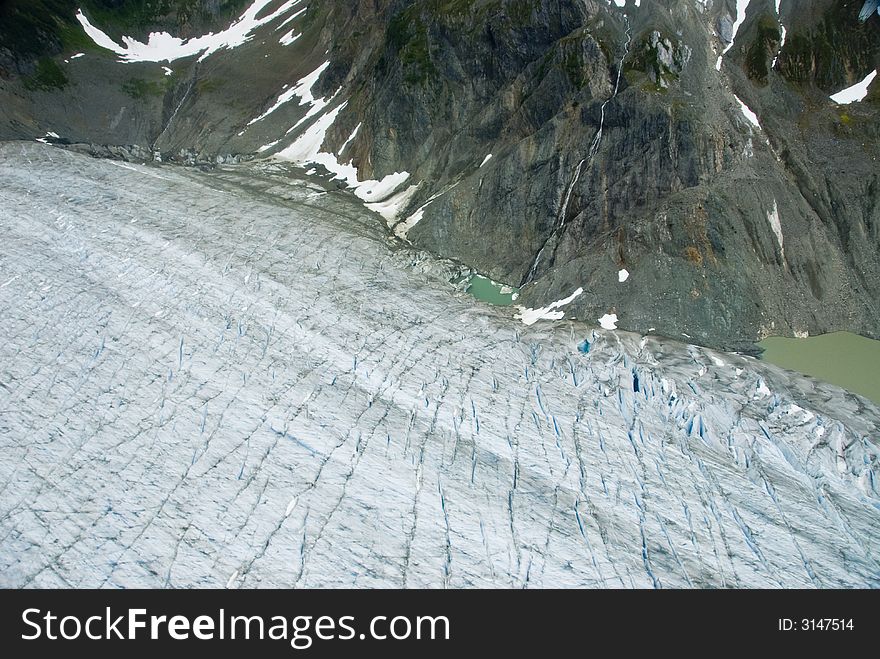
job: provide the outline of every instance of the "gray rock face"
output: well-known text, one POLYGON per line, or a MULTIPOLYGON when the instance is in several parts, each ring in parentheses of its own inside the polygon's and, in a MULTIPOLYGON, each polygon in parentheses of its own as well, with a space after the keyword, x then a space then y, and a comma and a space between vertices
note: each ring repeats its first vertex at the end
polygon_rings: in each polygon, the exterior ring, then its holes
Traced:
MULTIPOLYGON (((521 302, 536 308, 585 288, 568 312, 588 322, 613 311, 624 328, 688 337, 705 345, 741 348, 768 334, 816 333, 844 329, 880 337, 880 247, 877 161, 880 151, 876 90, 860 103, 836 105, 827 96, 861 79, 880 64, 880 21, 858 22, 858 4, 821 0, 782 0, 778 17, 774 1, 751 0, 743 18, 732 0, 647 2, 621 9, 605 1, 469 0, 445 4, 427 0, 308 4, 271 1, 259 15, 284 10, 238 47, 173 61, 167 76, 158 62, 122 63, 106 51, 94 50, 62 66, 69 83, 61 88, 27 88, 28 77, 0 79, 0 138, 42 137, 50 129, 71 142, 142 147, 165 158, 203 164, 243 156, 267 157, 282 151, 332 112, 338 113, 321 137, 323 150, 354 166, 363 181, 406 170, 417 190, 397 212, 412 244, 522 288, 521 302), (302 95, 274 108, 285 93, 327 61, 308 93, 328 103, 313 115, 302 95), (622 267, 632 274, 623 285, 616 278, 622 267)), ((211 21, 180 33, 193 37, 211 21)), ((119 27, 104 26, 118 40, 119 27)))
POLYGON ((41 144, 0 143, 0 293, 4 341, 0 343, 0 538, 0 586, 533 586, 675 587, 680 586, 877 586, 880 572, 879 408, 856 396, 747 358, 623 332, 607 333, 570 321, 524 328, 508 310, 480 306, 448 285, 449 264, 429 260, 389 237, 350 195, 317 187, 269 164, 222 167, 210 172, 100 160, 41 144))

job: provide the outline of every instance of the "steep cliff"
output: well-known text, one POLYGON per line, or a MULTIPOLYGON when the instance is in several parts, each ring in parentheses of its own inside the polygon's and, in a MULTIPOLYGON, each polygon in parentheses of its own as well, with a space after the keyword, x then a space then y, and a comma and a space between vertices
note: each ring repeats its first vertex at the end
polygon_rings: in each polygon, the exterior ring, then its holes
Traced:
POLYGON ((713 346, 744 347, 761 336, 846 329, 880 337, 880 219, 877 157, 880 153, 880 83, 871 84, 863 101, 838 105, 829 96, 862 80, 880 64, 880 16, 859 23, 860 2, 832 0, 663 0, 640 2, 508 0, 363 0, 347 3, 265 0, 241 3, 204 0, 154 2, 41 0, 54 22, 42 27, 40 48, 23 48, 4 33, 3 75, 0 79, 0 138, 39 138, 97 145, 138 145, 127 154, 205 162, 229 156, 278 157, 301 162, 317 175, 334 176, 382 214, 399 237, 521 289, 520 303, 536 308, 583 290, 566 308, 567 316, 591 321, 615 313, 622 328, 659 333, 713 346), (149 38, 158 29, 183 40, 149 38))

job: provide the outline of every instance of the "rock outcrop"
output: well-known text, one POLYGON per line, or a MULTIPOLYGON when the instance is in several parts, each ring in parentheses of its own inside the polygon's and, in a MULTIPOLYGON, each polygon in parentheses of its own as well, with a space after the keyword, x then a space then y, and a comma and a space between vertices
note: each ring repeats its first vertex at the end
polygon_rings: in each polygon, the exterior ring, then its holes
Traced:
MULTIPOLYGON (((319 175, 351 164, 361 182, 406 172, 374 195, 399 195, 380 209, 399 237, 521 289, 521 303, 537 308, 584 288, 567 313, 589 321, 614 312, 622 328, 654 331, 708 345, 739 349, 768 334, 816 333, 844 329, 880 337, 879 83, 869 86, 865 100, 842 106, 828 96, 860 81, 880 64, 880 16, 859 23, 860 2, 835 0, 610 2, 595 0, 364 0, 348 3, 289 2, 199 3, 198 22, 169 7, 166 14, 124 24, 104 3, 81 3, 85 15, 119 45, 123 33, 145 42, 154 28, 192 37, 228 26, 230 13, 260 6, 250 38, 233 47, 165 62, 127 62, 88 41, 73 46, 69 34, 83 35, 73 7, 59 1, 60 44, 9 67, 0 82, 0 138, 37 138, 50 131, 71 142, 137 146, 166 159, 212 162, 218 157, 294 155, 319 175), (322 158, 304 158, 303 143, 318 137, 310 152, 322 158), (625 268, 632 276, 620 283, 617 272, 625 268)), ((119 0, 117 13, 138 4, 119 0)))

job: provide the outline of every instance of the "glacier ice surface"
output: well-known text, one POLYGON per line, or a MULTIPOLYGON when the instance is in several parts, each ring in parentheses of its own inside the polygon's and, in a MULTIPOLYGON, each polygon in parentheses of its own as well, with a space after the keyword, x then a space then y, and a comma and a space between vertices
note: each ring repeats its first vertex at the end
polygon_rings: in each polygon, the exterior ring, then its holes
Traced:
POLYGON ((0 348, 0 585, 8 587, 315 586, 500 587, 877 586, 880 573, 880 499, 877 488, 879 408, 842 390, 748 358, 566 320, 523 326, 511 309, 482 306, 448 284, 445 269, 406 247, 351 196, 245 166, 204 173, 171 166, 116 166, 39 143, 0 143, 0 306, 4 331, 0 348))

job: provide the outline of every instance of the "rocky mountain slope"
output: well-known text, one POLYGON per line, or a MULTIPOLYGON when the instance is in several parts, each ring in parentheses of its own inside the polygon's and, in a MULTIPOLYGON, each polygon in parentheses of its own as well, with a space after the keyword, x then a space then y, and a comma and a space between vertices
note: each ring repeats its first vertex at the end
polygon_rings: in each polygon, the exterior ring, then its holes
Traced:
POLYGON ((859 0, 617 0, 361 0, 354 2, 175 0, 41 0, 36 45, 24 49, 9 26, 23 24, 22 2, 6 3, 0 42, 0 138, 77 142, 97 153, 202 163, 241 158, 284 158, 346 186, 382 216, 396 236, 521 288, 521 304, 538 308, 582 290, 566 308, 567 316, 591 321, 615 313, 622 328, 660 333, 712 346, 742 347, 767 334, 815 333, 843 328, 880 337, 880 190, 878 186, 880 83, 869 84, 864 100, 840 105, 828 97, 865 79, 880 63, 880 16, 858 22, 859 0))

